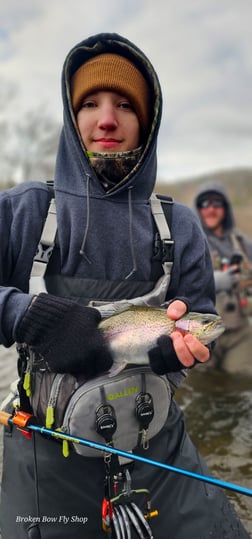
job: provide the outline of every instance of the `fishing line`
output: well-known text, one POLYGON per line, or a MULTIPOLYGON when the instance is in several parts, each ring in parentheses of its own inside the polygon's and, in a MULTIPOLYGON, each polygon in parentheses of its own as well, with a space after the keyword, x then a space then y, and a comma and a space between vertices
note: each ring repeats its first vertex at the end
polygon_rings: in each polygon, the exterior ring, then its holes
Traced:
POLYGON ((83 438, 75 436, 31 423, 32 419, 32 415, 21 411, 17 412, 17 417, 0 410, 0 424, 7 425, 15 425, 19 426, 21 431, 23 430, 26 434, 26 429, 48 435, 54 438, 68 441, 74 444, 76 443, 82 445, 101 451, 107 452, 118 455, 128 459, 137 461, 163 469, 201 481, 248 496, 252 497, 252 490, 250 489, 211 477, 202 475, 185 469, 180 468, 155 460, 151 459, 129 452, 124 451, 111 446, 96 442, 83 438))
MULTIPOLYGON (((109 452, 127 458, 160 468, 201 481, 226 489, 248 496, 252 497, 252 490, 247 488, 211 477, 202 475, 185 469, 180 468, 135 454, 118 449, 114 447, 109 447, 109 452)), ((68 434, 55 431, 36 425, 31 424, 26 427, 31 430, 57 438, 82 445, 102 451, 108 452, 108 448, 106 445, 68 434)))

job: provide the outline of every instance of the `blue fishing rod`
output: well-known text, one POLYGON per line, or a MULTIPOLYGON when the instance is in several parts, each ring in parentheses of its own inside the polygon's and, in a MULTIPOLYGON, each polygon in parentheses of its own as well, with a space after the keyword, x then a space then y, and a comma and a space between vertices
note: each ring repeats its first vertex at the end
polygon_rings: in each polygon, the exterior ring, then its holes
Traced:
POLYGON ((119 456, 124 457, 163 469, 201 481, 241 494, 252 497, 252 490, 238 485, 200 474, 155 460, 151 459, 132 453, 128 452, 100 443, 51 429, 37 425, 33 423, 34 419, 32 415, 19 410, 17 410, 13 416, 3 411, 0 411, 0 424, 7 425, 15 425, 22 431, 23 429, 24 435, 28 431, 32 431, 37 432, 43 435, 48 435, 54 438, 76 444, 78 444, 105 452, 108 452, 119 456))

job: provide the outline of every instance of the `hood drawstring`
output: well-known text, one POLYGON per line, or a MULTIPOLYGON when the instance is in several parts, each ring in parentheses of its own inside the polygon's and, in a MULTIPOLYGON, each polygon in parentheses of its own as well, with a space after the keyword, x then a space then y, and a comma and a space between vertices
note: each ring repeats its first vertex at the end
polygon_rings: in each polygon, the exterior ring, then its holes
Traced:
POLYGON ((84 257, 89 264, 91 264, 91 262, 85 252, 85 248, 87 237, 89 227, 90 213, 90 188, 89 190, 90 182, 90 176, 91 175, 87 174, 87 207, 86 220, 86 224, 83 238, 81 246, 79 253, 84 257))
POLYGON ((132 191, 133 186, 128 187, 128 199, 129 219, 129 232, 130 246, 132 261, 132 268, 130 272, 125 278, 125 280, 129 279, 137 270, 136 258, 135 253, 133 237, 133 223, 132 202, 132 191))
MULTIPOLYGON (((128 187, 128 199, 129 221, 129 235, 130 247, 132 262, 132 268, 128 275, 126 275, 125 280, 129 279, 137 270, 135 251, 133 237, 133 224, 132 201, 132 196, 131 191, 134 186, 128 187)), ((89 228, 90 214, 90 175, 87 175, 87 207, 86 222, 84 234, 82 242, 79 253, 84 257, 89 264, 92 264, 91 260, 90 260, 85 252, 85 247, 89 228)))

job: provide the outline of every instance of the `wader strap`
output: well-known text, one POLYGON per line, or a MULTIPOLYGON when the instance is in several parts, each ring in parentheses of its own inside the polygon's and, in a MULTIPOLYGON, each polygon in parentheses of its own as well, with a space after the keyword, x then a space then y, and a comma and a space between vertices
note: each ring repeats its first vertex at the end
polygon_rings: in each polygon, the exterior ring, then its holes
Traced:
POLYGON ((32 437, 33 445, 34 467, 34 476, 35 490, 36 512, 36 516, 33 523, 28 527, 27 532, 27 539, 41 539, 41 536, 39 523, 41 520, 42 516, 41 515, 40 508, 39 491, 38 470, 37 455, 36 444, 37 436, 34 432, 32 437))
POLYGON ((171 213, 173 201, 170 199, 160 199, 153 193, 150 200, 152 212, 159 234, 161 242, 161 259, 163 270, 165 274, 171 274, 173 264, 174 252, 174 242, 171 237, 171 234, 168 222, 171 221, 171 213), (165 209, 163 209, 163 204, 164 206, 165 209))
POLYGON ((41 237, 36 254, 33 260, 33 265, 32 267, 29 285, 29 293, 39 293, 43 291, 46 292, 44 277, 50 257, 52 253, 55 243, 57 228, 56 207, 55 200, 53 197, 50 202, 49 208, 47 216, 42 233, 41 237))

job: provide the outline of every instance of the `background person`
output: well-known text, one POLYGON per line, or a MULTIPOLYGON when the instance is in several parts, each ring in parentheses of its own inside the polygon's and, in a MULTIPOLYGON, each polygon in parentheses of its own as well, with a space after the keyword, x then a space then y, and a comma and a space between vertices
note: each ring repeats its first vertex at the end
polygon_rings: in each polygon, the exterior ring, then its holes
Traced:
POLYGON ((252 329, 249 318, 252 314, 252 242, 242 231, 237 229, 230 201, 223 188, 215 184, 208 184, 198 192, 195 201, 197 211, 209 244, 214 270, 214 275, 217 298, 216 308, 223 319, 226 330, 218 339, 212 354, 210 365, 223 369, 229 372, 240 372, 252 375, 252 329))
MULTIPOLYGON (((156 233, 149 200, 156 180, 156 145, 161 116, 162 97, 158 78, 149 60, 134 44, 116 34, 98 34, 76 45, 68 54, 63 67, 62 81, 64 114, 64 124, 58 150, 55 174, 55 194, 57 214, 57 246, 50 260, 46 276, 47 293, 29 294, 29 280, 32 264, 48 209, 50 195, 46 184, 29 182, 1 193, 1 246, 0 275, 1 279, 0 340, 7 347, 15 341, 27 344, 46 368, 53 372, 83 375, 91 379, 111 368, 112 358, 98 327, 100 316, 98 310, 89 306, 89 301, 112 301, 139 296, 151 291, 163 273, 162 263, 153 265, 153 250, 156 233), (58 260, 53 256, 58 251, 58 260)), ((40 515, 55 516, 56 523, 49 520, 39 522, 42 539, 83 537, 101 539, 106 535, 101 526, 101 506, 104 495, 104 458, 91 458, 80 456, 72 450, 68 459, 62 457, 61 444, 41 436, 33 438, 36 447, 37 497, 34 478, 34 445, 15 430, 5 433, 1 510, 2 539, 23 539, 27 537, 27 520, 17 521, 17 517, 36 517, 38 498, 40 515), (85 526, 79 521, 72 521, 73 514, 85 518, 85 526), (67 523, 60 521, 61 514, 69 518, 67 523)), ((168 534, 175 539, 210 536, 214 539, 226 535, 231 539, 249 537, 222 492, 215 487, 139 463, 133 463, 130 468, 133 488, 150 488, 153 507, 158 509, 160 515, 151 522, 154 538, 166 539, 168 534)), ((175 241, 174 264, 169 288, 165 299, 171 302, 167 313, 174 319, 180 318, 188 309, 204 312, 214 312, 214 286, 208 246, 197 219, 189 208, 175 202, 173 206, 171 231, 175 241)), ((145 456, 208 475, 209 471, 185 431, 183 414, 172 397, 164 426, 150 442, 148 450, 138 447, 133 450, 145 456)), ((151 368, 158 374, 176 372, 209 359, 209 349, 192 336, 174 332, 171 338, 161 339, 150 353, 151 368)))

